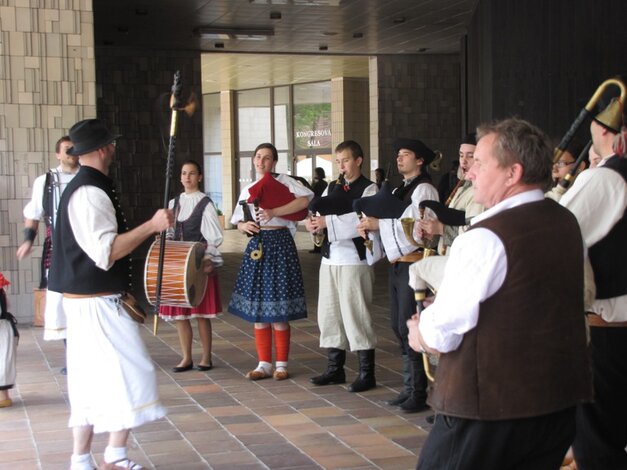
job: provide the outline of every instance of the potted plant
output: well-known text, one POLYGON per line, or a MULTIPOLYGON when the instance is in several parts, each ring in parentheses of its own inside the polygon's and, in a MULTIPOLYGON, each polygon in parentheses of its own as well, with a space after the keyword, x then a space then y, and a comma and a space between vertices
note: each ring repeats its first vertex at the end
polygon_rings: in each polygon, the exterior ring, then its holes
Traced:
POLYGON ((216 207, 216 210, 218 217, 222 230, 226 229, 225 228, 225 218, 223 213, 220 209, 216 207))

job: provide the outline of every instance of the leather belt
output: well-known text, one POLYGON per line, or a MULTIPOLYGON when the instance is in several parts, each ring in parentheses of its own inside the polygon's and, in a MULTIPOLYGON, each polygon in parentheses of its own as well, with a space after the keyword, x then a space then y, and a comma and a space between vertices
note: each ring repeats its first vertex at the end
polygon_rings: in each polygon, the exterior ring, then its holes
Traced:
POLYGON ((80 299, 91 298, 109 296, 113 295, 117 295, 120 293, 116 292, 99 292, 101 293, 85 294, 84 294, 63 293, 63 298, 80 299))
POLYGON ((627 321, 617 322, 608 322, 603 319, 600 315, 594 313, 588 312, 586 315, 587 320, 590 327, 608 327, 623 328, 627 328, 627 321))
POLYGON ((397 262, 402 262, 413 263, 422 259, 424 255, 425 254, 421 251, 419 252, 414 252, 400 257, 393 261, 392 260, 392 264, 399 263, 397 262))
POLYGON ((263 230, 274 230, 287 229, 287 227, 285 226, 260 226, 260 229, 263 230))

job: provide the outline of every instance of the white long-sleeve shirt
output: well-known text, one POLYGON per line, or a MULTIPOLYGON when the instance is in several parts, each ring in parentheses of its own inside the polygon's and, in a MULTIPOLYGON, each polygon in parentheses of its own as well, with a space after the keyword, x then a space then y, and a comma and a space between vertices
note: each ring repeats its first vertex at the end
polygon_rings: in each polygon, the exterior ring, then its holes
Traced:
MULTIPOLYGON (((356 250, 353 238, 361 237, 356 229, 359 222, 356 212, 351 212, 343 215, 329 215, 325 216, 325 220, 327 227, 328 238, 330 245, 330 254, 329 258, 323 257, 321 263, 327 265, 353 265, 368 264, 366 260, 360 260, 359 256, 356 250)), ((373 183, 364 190, 362 197, 366 197, 373 196, 378 190, 377 185, 373 183)), ((324 191, 322 196, 326 196, 328 193, 328 188, 324 191)))
MULTIPOLYGON (((23 216, 27 219, 41 221, 44 216, 43 199, 45 182, 47 173, 44 173, 36 178, 33 183, 31 199, 23 209, 23 216)), ((60 197, 68 183, 73 179, 76 173, 71 173, 63 172, 61 165, 56 168, 51 170, 53 173, 54 182, 58 184, 53 193, 54 204, 53 223, 56 219, 56 210, 60 201, 60 197)))
POLYGON ((68 214, 73 233, 77 243, 81 248, 98 267, 104 270, 109 270, 113 264, 109 262, 112 245, 118 233, 118 227, 114 207, 112 202, 104 191, 98 187, 86 185, 80 187, 72 194, 68 203, 68 214))
MULTIPOLYGON (((425 309, 420 316, 420 331, 427 345, 432 348, 444 353, 456 350, 461 343, 465 333, 476 327, 481 303, 497 292, 503 283, 507 272, 507 259, 504 246, 499 237, 487 228, 477 228, 461 234, 454 240, 446 267, 443 281, 433 304, 425 309)), ((541 190, 531 190, 516 195, 501 202, 472 219, 471 226, 508 209, 524 204, 542 200, 544 196, 541 190)))
MULTIPOLYGON (((408 240, 404 233, 401 221, 402 218, 410 217, 417 221, 420 217, 419 212, 419 203, 424 200, 439 200, 437 189, 431 183, 422 183, 417 185, 412 194, 411 203, 405 210, 400 219, 379 219, 379 230, 382 243, 389 261, 393 261, 405 255, 416 251, 417 247, 408 240)), ((427 213, 432 211, 428 208, 427 213)))
MULTIPOLYGON (((612 155, 603 158, 597 167, 586 170, 579 174, 572 186, 563 196, 558 203, 569 209, 576 217, 580 226, 585 245, 589 248, 606 236, 612 228, 623 216, 627 207, 627 184, 619 173, 603 166, 612 155)), ((596 299, 589 310, 600 315, 606 322, 618 322, 627 321, 627 294, 618 297, 607 299, 596 299)))
MULTIPOLYGON (((205 257, 211 259, 213 265, 218 267, 223 265, 223 259, 218 247, 223 243, 223 235, 215 207, 213 203, 209 203, 205 208, 202 215, 200 231, 203 237, 207 242, 207 247, 205 251, 205 257)), ((181 193, 179 197, 179 204, 176 216, 177 221, 184 221, 188 219, 196 206, 206 195, 202 191, 197 191, 193 193, 181 193)), ((174 198, 168 202, 171 210, 174 206, 174 198)), ((168 230, 169 235, 174 235, 174 228, 168 230)))

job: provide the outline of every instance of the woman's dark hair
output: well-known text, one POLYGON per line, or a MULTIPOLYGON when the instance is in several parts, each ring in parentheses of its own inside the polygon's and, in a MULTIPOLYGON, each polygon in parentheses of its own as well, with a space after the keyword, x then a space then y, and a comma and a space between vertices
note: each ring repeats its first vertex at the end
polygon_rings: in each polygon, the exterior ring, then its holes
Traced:
POLYGON ((273 144, 269 143, 262 143, 257 146, 255 150, 253 155, 255 155, 259 149, 270 149, 272 153, 274 161, 278 161, 278 154, 277 150, 273 144))
POLYGON ((201 166, 197 161, 193 160, 190 159, 182 163, 181 168, 181 172, 184 165, 194 165, 198 171, 201 176, 202 176, 202 170, 201 166))
POLYGON ((201 179, 198 186, 200 191, 204 191, 203 182, 204 181, 202 169, 201 165, 195 160, 190 159, 183 162, 181 166, 180 174, 182 170, 185 165, 191 165, 195 166, 198 172, 201 179))
POLYGON ((326 176, 324 169, 322 167, 318 167, 314 169, 315 173, 315 174, 318 180, 324 180, 326 176))

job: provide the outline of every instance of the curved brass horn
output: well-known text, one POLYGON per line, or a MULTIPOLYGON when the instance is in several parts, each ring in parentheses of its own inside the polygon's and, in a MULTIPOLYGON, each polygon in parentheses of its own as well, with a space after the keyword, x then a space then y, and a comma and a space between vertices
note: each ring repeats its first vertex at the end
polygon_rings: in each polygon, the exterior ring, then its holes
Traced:
POLYGON ((441 162, 443 158, 443 155, 441 151, 436 150, 434 153, 436 155, 433 161, 429 164, 429 168, 433 171, 438 173, 441 169, 441 162))
POLYGON ((408 241, 413 245, 417 247, 422 246, 415 240, 413 235, 415 220, 413 217, 405 217, 400 219, 402 226, 404 234, 408 241))
POLYGON ((613 99, 603 112, 598 114, 594 119, 603 125, 613 129, 618 132, 622 124, 622 113, 627 91, 623 82, 617 79, 609 79, 601 83, 590 99, 571 126, 554 152, 553 162, 557 162, 570 143, 578 129, 587 117, 591 115, 593 110, 606 88, 612 85, 617 86, 620 90, 620 96, 618 100, 613 99))

